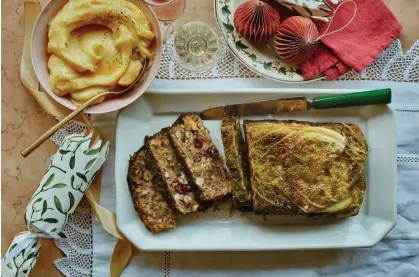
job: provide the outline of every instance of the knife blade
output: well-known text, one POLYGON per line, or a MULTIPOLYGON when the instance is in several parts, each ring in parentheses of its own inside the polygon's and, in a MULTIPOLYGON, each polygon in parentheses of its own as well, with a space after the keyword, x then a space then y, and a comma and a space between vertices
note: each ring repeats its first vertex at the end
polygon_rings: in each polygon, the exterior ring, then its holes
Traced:
POLYGON ((280 98, 281 99, 268 100, 216 107, 205 110, 200 114, 203 119, 221 119, 225 116, 239 116, 260 115, 275 114, 283 112, 288 112, 305 111, 311 109, 324 109, 337 108, 383 104, 387 104, 391 103, 391 88, 382 89, 352 93, 332 95, 322 96, 311 99, 304 97, 280 98))
POLYGON ((202 119, 206 119, 210 120, 217 119, 221 119, 225 116, 239 116, 237 117, 253 115, 275 114, 283 112, 289 112, 304 111, 309 109, 310 105, 308 99, 304 97, 293 97, 291 98, 286 98, 269 100, 254 102, 244 103, 232 105, 221 106, 208 109, 203 111, 200 115, 202 119))

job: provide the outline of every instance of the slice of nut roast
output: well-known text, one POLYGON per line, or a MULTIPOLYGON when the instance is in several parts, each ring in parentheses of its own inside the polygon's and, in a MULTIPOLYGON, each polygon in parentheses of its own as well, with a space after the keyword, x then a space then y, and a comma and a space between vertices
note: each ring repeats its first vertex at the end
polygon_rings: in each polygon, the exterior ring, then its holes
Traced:
POLYGON ((176 154, 186 170, 187 175, 196 187, 199 196, 202 201, 213 201, 230 193, 230 181, 223 167, 222 161, 218 151, 211 138, 209 132, 204 126, 202 121, 198 115, 194 114, 186 114, 181 116, 169 130, 169 137, 176 154))
POLYGON ((182 170, 181 165, 176 156, 169 140, 168 128, 166 128, 151 137, 146 138, 147 159, 152 167, 153 174, 159 181, 158 183, 162 185, 162 189, 166 192, 165 194, 169 201, 173 203, 176 209, 181 213, 186 214, 198 211, 201 207, 197 200, 191 183, 187 180, 186 175, 182 170))
POLYGON ((147 167, 145 159, 147 149, 143 148, 130 157, 128 175, 128 182, 130 189, 134 207, 145 226, 150 232, 156 233, 167 229, 176 227, 176 214, 165 200, 159 190, 159 186, 155 184, 156 179, 154 177, 150 169, 147 167))

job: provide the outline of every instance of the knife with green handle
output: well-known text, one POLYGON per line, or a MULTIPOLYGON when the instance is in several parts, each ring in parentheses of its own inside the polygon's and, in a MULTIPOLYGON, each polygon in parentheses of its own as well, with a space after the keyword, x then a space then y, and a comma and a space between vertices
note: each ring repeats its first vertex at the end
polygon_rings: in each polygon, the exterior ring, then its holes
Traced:
POLYGON ((202 119, 222 119, 225 115, 246 116, 252 115, 275 114, 283 112, 288 112, 303 111, 311 109, 325 109, 372 105, 383 104, 387 104, 391 103, 391 89, 378 89, 380 90, 375 90, 352 93, 327 96, 322 96, 311 99, 304 97, 296 97, 268 100, 246 103, 231 105, 216 107, 205 110, 200 114, 202 119))

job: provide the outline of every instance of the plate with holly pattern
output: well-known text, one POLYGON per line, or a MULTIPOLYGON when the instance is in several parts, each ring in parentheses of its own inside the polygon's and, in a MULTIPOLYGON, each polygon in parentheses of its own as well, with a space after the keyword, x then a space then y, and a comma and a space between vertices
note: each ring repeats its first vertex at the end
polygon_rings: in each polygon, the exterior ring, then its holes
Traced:
POLYGON ((238 5, 244 1, 242 0, 215 0, 215 6, 216 16, 225 39, 232 53, 245 65, 254 72, 266 78, 282 82, 304 82, 322 79, 322 76, 309 80, 304 80, 301 71, 294 67, 288 65, 284 62, 276 55, 272 39, 261 43, 251 43, 236 32, 234 25, 234 13, 238 5))

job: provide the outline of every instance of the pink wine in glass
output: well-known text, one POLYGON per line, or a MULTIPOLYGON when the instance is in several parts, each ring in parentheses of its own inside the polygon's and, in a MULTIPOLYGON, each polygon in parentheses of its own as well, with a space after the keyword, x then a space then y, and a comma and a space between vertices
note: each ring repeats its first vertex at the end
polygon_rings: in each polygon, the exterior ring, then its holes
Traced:
POLYGON ((178 17, 184 11, 185 7, 185 1, 187 0, 145 0, 145 2, 149 4, 151 6, 155 13, 157 17, 160 21, 171 21, 178 17))

